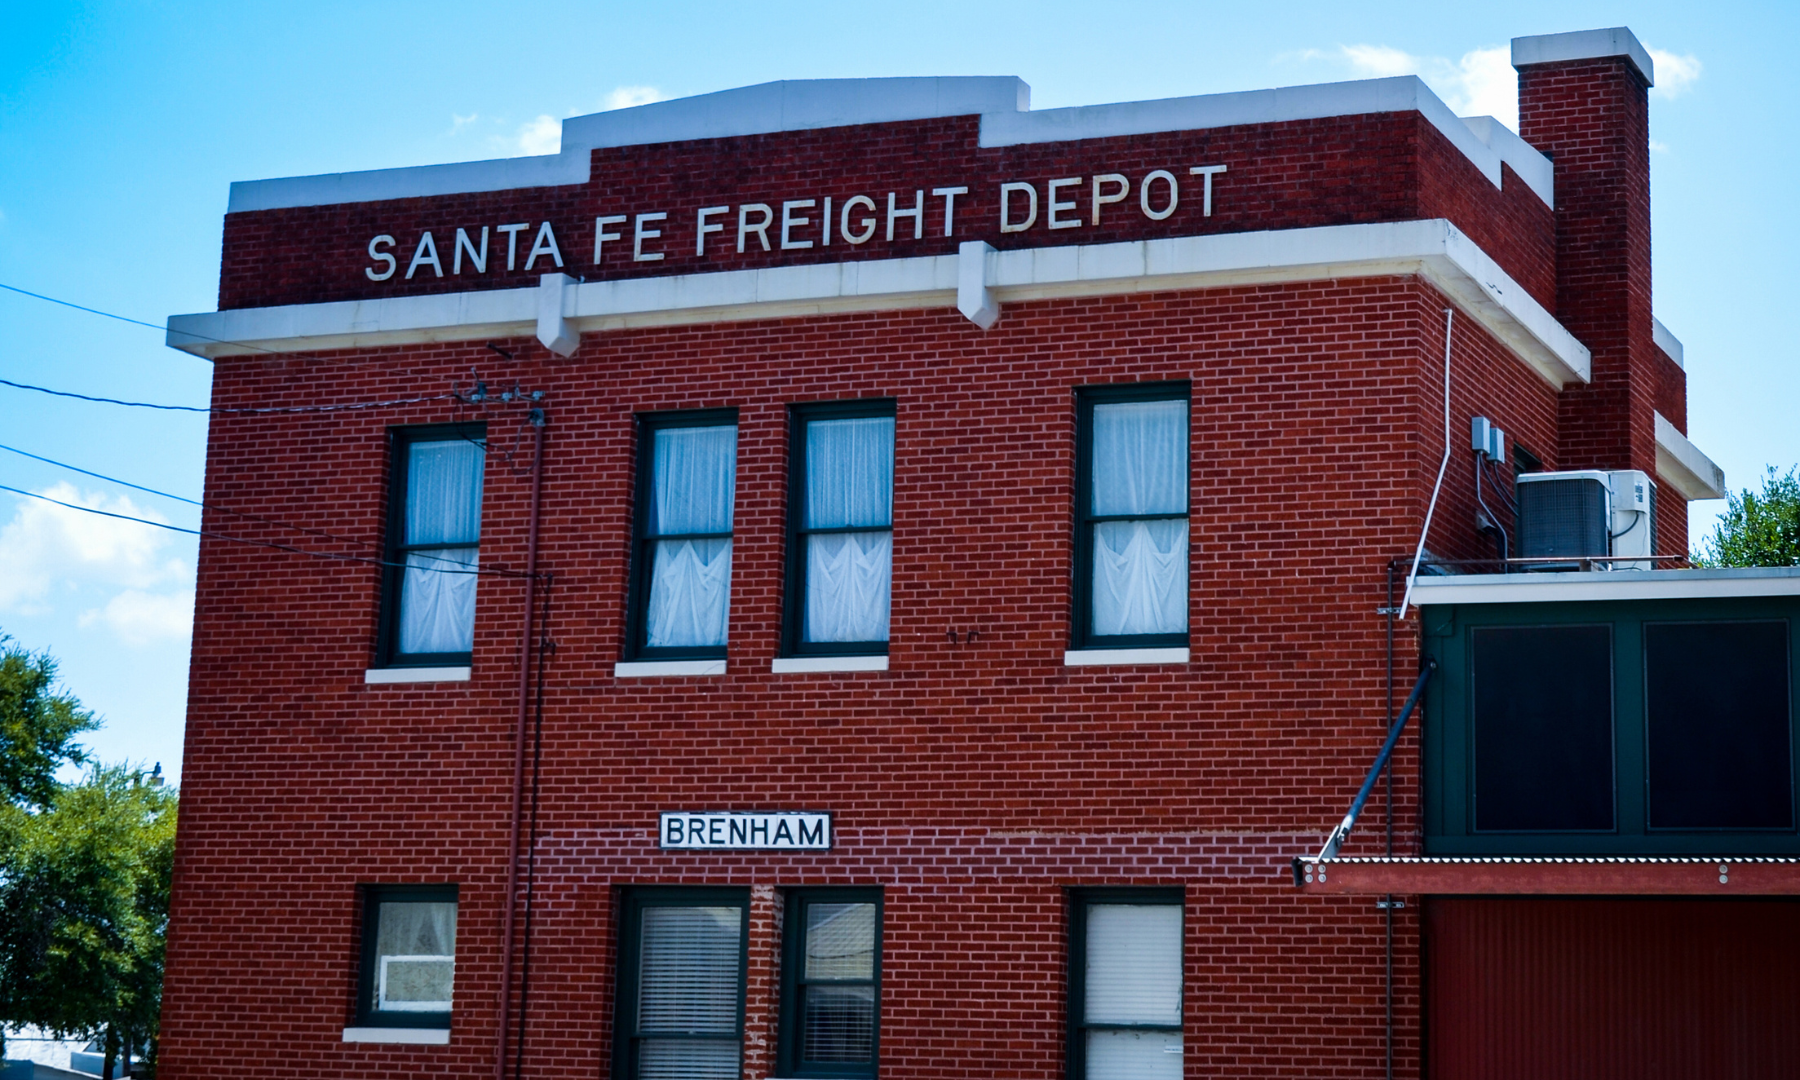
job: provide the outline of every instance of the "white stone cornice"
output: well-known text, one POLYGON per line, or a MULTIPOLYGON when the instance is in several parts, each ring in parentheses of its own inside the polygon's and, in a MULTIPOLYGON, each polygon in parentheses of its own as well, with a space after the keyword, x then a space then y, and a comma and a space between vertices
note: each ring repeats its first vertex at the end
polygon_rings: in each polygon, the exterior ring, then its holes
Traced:
MULTIPOLYGON (((1589 352, 1473 242, 1445 219, 1282 230, 980 253, 987 296, 995 305, 1053 298, 1216 288, 1252 284, 1417 275, 1432 283, 1555 388, 1589 379, 1589 352)), ((563 279, 562 320, 583 334, 658 325, 684 325, 910 308, 957 307, 972 252, 582 283, 563 279)), ((227 311, 170 318, 168 344, 207 357, 523 336, 540 332, 546 301, 542 282, 538 287, 227 311)))
POLYGON ((1657 475, 1671 485, 1682 497, 1691 501, 1723 498, 1727 492, 1723 471, 1692 443, 1669 421, 1659 413, 1654 413, 1657 475))

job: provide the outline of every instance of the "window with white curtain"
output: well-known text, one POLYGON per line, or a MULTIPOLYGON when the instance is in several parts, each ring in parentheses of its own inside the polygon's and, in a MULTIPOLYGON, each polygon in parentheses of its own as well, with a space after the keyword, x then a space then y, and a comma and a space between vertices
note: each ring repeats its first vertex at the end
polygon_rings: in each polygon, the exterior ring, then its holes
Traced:
POLYGON ((1184 646, 1188 643, 1189 493, 1189 405, 1187 384, 1151 384, 1087 389, 1078 393, 1077 514, 1074 632, 1076 648, 1184 646))
POLYGON ((485 428, 480 423, 398 430, 393 437, 394 458, 386 582, 383 661, 392 666, 429 666, 470 663, 478 576, 481 508, 485 455, 485 428))
POLYGON ((1072 898, 1070 993, 1071 1080, 1179 1080, 1183 1075, 1182 1008, 1183 986, 1183 899, 1179 889, 1096 889, 1077 892, 1072 898))
POLYGON ((800 1078, 873 1078, 877 1072, 880 995, 882 897, 879 888, 806 888, 787 893, 783 924, 784 935, 777 1076, 800 1078))
POLYGON ((888 642, 891 586, 895 409, 892 401, 797 406, 793 431, 786 650, 790 654, 885 654, 888 642))
POLYGON ((615 1076, 630 1080, 735 1080, 740 1076, 749 900, 745 890, 644 888, 629 892, 624 903, 620 955, 615 1076))
POLYGON ((641 419, 631 656, 647 658, 704 658, 725 656, 728 634, 737 431, 735 411, 654 415, 641 419))
POLYGON ((358 1027, 449 1027, 453 1000, 458 888, 447 886, 368 886, 364 888, 363 947, 358 1000, 358 1027))

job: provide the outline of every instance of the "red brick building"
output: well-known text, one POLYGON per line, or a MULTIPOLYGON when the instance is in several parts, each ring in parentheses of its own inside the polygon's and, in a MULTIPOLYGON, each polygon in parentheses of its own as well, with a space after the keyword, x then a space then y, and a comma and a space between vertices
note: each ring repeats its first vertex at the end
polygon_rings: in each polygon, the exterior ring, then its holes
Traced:
MULTIPOLYGON (((1654 481, 1653 556, 1686 551, 1685 500, 1719 496, 1723 477, 1686 439, 1682 350, 1651 309, 1647 112, 1652 63, 1628 30, 1517 39, 1522 131, 1455 115, 1414 77, 1035 112, 1017 79, 964 78, 778 83, 567 120, 557 156, 234 184, 225 227, 218 312, 172 319, 170 343, 217 360, 161 1064, 175 1080, 249 1061, 296 1076, 1055 1077, 1462 1075, 1528 1017, 1444 994, 1507 926, 1547 951, 1628 901, 1568 913, 1522 900, 1421 900, 1454 894, 1681 893, 1661 879, 1530 881, 1496 863, 1419 861, 1456 848, 1415 724, 1339 861, 1311 859, 1358 789, 1434 635, 1432 613, 1472 609, 1502 575, 1410 576, 1508 555, 1516 471, 1639 470, 1654 481), (1507 433, 1470 451, 1473 416, 1507 433)), ((1667 583, 1662 600, 1787 602, 1800 581, 1590 568, 1550 583, 1667 583)), ((1696 849, 1547 847, 1529 827, 1480 854, 1742 854, 1710 832, 1696 849)), ((1771 859, 1797 850, 1790 823, 1752 838, 1771 859)), ((1683 898, 1646 935, 1699 911, 1683 898)))

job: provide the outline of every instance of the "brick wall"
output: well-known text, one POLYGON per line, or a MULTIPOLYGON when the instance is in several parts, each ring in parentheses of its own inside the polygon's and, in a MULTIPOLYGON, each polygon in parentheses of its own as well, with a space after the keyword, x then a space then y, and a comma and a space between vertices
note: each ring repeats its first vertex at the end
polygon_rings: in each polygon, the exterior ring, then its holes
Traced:
MULTIPOLYGON (((1411 554, 1441 453, 1443 297, 1416 279, 1395 278, 1015 304, 986 334, 947 309, 591 334, 570 361, 519 339, 511 365, 479 346, 446 344, 218 362, 217 406, 324 403, 433 394, 470 375, 549 390, 542 567, 554 573, 546 702, 527 1075, 609 1074, 616 889, 649 882, 754 886, 752 1002, 773 1000, 774 886, 881 883, 887 890, 881 1064, 893 1076, 1054 1076, 1063 1055, 1064 886, 1183 883, 1188 894, 1187 1047, 1196 1076, 1373 1075, 1382 1063, 1382 921, 1366 902, 1293 896, 1284 860, 1316 846, 1352 796, 1384 726, 1387 561, 1411 554), (1157 668, 1066 668, 1075 386, 1170 378, 1193 382, 1191 664, 1157 668), (898 400, 891 668, 885 673, 777 676, 788 403, 883 395, 898 400), (731 405, 741 412, 729 673, 717 678, 613 680, 623 638, 635 413, 731 405), (829 807, 842 839, 829 856, 663 854, 653 846, 659 809, 829 807), (948 644, 946 628, 980 631, 975 643, 948 644)), ((202 543, 163 1063, 174 1080, 210 1073, 219 1061, 276 1061, 293 1076, 476 1074, 492 1062, 522 584, 499 577, 481 581, 471 683, 369 687, 379 569, 206 539, 202 543), (449 1047, 384 1047, 338 1041, 353 1008, 358 883, 460 882, 457 1009, 449 1047)), ((380 412, 214 417, 207 490, 215 503, 331 534, 334 541, 208 510, 208 530, 351 556, 378 550, 385 507, 387 426, 472 417, 474 410, 441 402, 380 412)), ((1558 464, 1557 395, 1467 318, 1456 320, 1451 463, 1429 545, 1446 558, 1491 555, 1473 525, 1467 418, 1479 410, 1558 464)), ((494 408, 483 515, 483 567, 521 568, 528 502, 523 454, 508 463, 519 414, 494 408)), ((1418 1075, 1417 931, 1410 906, 1399 918, 1400 1076, 1418 1075)), ((1414 845, 1419 758, 1409 738, 1396 765, 1399 849, 1414 845)), ((765 1067, 770 1017, 751 1018, 750 1070, 765 1067)), ((1347 852, 1381 850, 1378 807, 1347 852)), ((1401 678, 1417 656, 1409 622, 1398 636, 1401 678)))

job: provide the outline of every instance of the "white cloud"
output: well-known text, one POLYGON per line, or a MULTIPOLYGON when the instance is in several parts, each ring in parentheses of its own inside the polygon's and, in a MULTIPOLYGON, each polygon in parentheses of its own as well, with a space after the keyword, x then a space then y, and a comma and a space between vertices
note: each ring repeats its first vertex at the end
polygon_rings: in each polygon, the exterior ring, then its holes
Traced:
POLYGON ((1649 150, 1656 153, 1668 153, 1670 148, 1669 145, 1654 139, 1650 139, 1648 143, 1649 150))
MULTIPOLYGON (((90 514, 38 500, 19 499, 13 520, 0 529, 0 610, 41 611, 46 597, 59 588, 90 586, 142 589, 190 576, 186 563, 167 554, 173 536, 148 525, 90 514)), ((80 491, 64 481, 38 493, 60 501, 156 521, 167 521, 162 516, 123 497, 80 491)))
POLYGON ((476 122, 479 118, 479 113, 472 113, 465 116, 452 113, 452 120, 453 124, 452 133, 456 132, 467 126, 476 122))
POLYGON ((637 85, 635 86, 621 86, 614 89, 604 99, 603 109, 612 110, 633 107, 665 100, 668 96, 656 87, 637 85))
POLYGON ((517 147, 523 154, 532 155, 554 154, 559 152, 562 126, 560 121, 546 113, 522 126, 517 137, 517 147))
POLYGON ((1700 78, 1703 66, 1700 60, 1692 54, 1681 55, 1646 45, 1646 50, 1653 61, 1656 84, 1650 92, 1654 95, 1665 98, 1673 98, 1686 91, 1700 78))
POLYGON ((195 592, 188 590, 165 594, 146 593, 138 590, 127 590, 114 596, 103 608, 85 611, 78 621, 83 628, 100 621, 108 626, 128 645, 143 646, 160 640, 184 638, 191 634, 195 592))
MULTIPOLYGON (((1507 45, 1471 50, 1455 61, 1440 57, 1419 57, 1387 45, 1340 45, 1338 54, 1356 76, 1367 78, 1418 75, 1453 111, 1462 116, 1492 115, 1516 132, 1518 124, 1517 82, 1507 45)), ((1330 55, 1309 49, 1300 59, 1331 59, 1330 55)))

